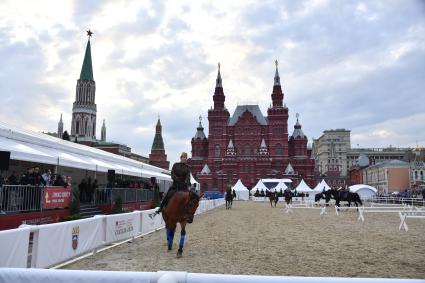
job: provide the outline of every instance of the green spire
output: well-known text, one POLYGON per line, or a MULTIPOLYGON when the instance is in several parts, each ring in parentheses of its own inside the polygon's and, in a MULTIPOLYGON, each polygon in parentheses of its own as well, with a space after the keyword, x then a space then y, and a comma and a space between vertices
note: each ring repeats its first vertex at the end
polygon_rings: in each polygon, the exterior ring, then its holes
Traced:
POLYGON ((164 150, 164 145, 162 135, 162 128, 159 117, 158 120, 156 127, 156 132, 152 146, 152 150, 164 150))
POLYGON ((80 80, 89 80, 93 81, 93 72, 92 65, 91 52, 90 41, 89 39, 86 48, 86 50, 84 59, 82 69, 81 68, 80 80))

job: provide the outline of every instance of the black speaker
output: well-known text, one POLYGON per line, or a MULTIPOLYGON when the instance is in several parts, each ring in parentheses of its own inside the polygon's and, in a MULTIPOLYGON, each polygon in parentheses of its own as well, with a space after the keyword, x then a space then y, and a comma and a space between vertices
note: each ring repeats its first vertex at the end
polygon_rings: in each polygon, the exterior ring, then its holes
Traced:
POLYGON ((108 170, 108 182, 110 183, 114 183, 115 179, 115 170, 108 170))
POLYGON ((0 171, 7 171, 9 169, 10 153, 11 152, 5 151, 0 151, 0 171))

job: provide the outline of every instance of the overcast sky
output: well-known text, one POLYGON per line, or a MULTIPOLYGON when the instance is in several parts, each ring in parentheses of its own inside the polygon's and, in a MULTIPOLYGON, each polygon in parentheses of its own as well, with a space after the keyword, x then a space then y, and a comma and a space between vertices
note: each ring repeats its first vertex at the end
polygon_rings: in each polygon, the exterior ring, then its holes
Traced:
POLYGON ((199 115, 204 116, 203 123, 207 135, 208 125, 206 119, 207 111, 211 107, 218 62, 220 62, 227 107, 231 115, 238 104, 258 104, 265 115, 271 100, 275 59, 279 60, 279 70, 286 103, 290 114, 288 130, 292 133, 296 112, 300 113, 300 121, 306 136, 318 138, 325 129, 343 128, 351 130, 352 147, 373 147, 425 145, 425 1, 408 0, 392 1, 328 1, 324 0, 302 1, 99 1, 0 1, 0 121, 38 131, 56 132, 58 119, 63 112, 64 128, 69 131, 76 84, 80 74, 87 39, 85 31, 90 28, 94 33, 91 42, 94 78, 96 82, 97 137, 100 138, 101 121, 106 118, 107 140, 127 144, 134 152, 147 156, 150 151, 159 114, 163 127, 163 136, 168 160, 176 162, 181 151, 191 152, 190 141, 196 130, 199 115))

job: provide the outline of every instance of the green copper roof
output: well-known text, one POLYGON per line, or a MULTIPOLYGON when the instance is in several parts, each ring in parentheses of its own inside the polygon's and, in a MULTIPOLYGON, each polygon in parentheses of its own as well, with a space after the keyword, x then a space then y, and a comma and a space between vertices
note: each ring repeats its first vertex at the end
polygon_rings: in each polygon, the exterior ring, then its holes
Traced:
POLYGON ((156 132, 153 143, 152 148, 152 150, 164 150, 164 145, 162 135, 162 127, 159 119, 158 117, 158 121, 156 127, 156 132))
POLYGON ((86 50, 84 59, 82 69, 81 68, 80 80, 89 80, 93 81, 93 71, 92 67, 91 50, 90 41, 89 39, 86 48, 86 50))
POLYGON ((161 133, 158 133, 158 131, 155 135, 154 140, 152 146, 152 150, 153 150, 157 149, 155 150, 161 149, 159 150, 164 150, 164 146, 163 139, 161 133))

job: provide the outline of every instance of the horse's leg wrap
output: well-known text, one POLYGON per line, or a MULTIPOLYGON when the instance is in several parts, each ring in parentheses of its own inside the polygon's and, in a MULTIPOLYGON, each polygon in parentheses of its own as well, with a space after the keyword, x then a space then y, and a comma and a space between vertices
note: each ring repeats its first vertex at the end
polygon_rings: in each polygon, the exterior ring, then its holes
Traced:
POLYGON ((180 234, 180 237, 179 250, 182 250, 184 246, 185 237, 186 233, 185 229, 183 229, 180 234))
POLYGON ((172 248, 173 242, 175 231, 176 230, 173 230, 169 229, 169 234, 168 249, 171 250, 172 248))

